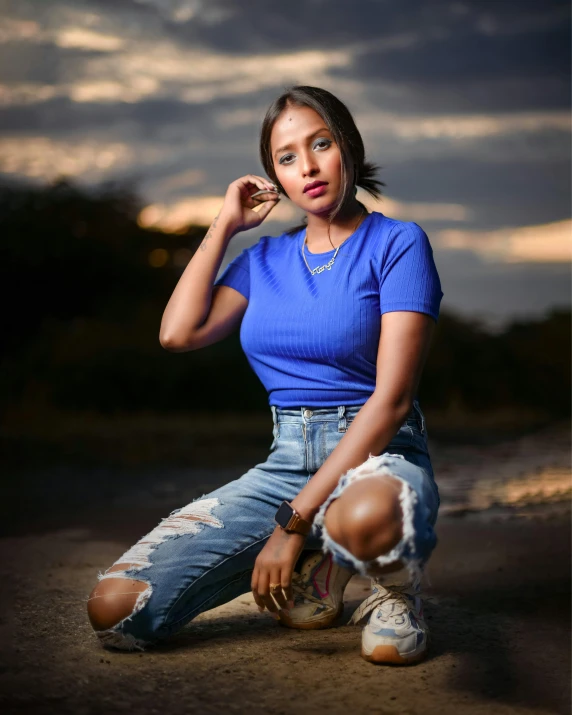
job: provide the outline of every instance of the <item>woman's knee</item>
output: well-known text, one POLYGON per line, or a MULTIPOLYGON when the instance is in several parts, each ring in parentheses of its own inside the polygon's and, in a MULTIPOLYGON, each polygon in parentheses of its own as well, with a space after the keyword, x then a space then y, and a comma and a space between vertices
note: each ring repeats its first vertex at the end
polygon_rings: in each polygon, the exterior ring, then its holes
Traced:
POLYGON ((106 571, 106 577, 99 581, 92 591, 87 602, 88 617, 93 628, 97 631, 102 631, 112 628, 129 616, 133 614, 138 600, 142 593, 150 592, 150 587, 148 583, 123 576, 109 577, 110 574, 116 571, 123 571, 131 567, 131 564, 117 564, 106 571))
POLYGON ((393 477, 385 476, 376 476, 352 482, 329 506, 325 513, 324 524, 331 538, 342 546, 360 560, 368 561, 388 552, 402 539, 402 514, 399 498, 402 483, 393 477))

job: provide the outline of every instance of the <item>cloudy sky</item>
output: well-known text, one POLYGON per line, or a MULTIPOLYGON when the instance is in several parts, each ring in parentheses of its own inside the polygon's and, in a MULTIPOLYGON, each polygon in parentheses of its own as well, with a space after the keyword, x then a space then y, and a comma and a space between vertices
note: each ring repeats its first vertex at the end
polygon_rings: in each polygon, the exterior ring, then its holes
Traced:
MULTIPOLYGON (((443 2, 439 0, 290 0, 282 5, 259 0, 0 0, 0 178, 48 182, 63 174, 88 185, 108 178, 135 181, 147 205, 139 221, 173 231, 192 219, 209 224, 218 211, 228 184, 245 173, 263 173, 258 158, 258 131, 268 104, 289 84, 314 84, 334 92, 350 109, 363 136, 369 160, 381 165, 386 194, 380 203, 359 192, 368 207, 392 217, 419 222, 431 239, 444 290, 443 307, 499 325, 512 318, 541 315, 552 306, 569 304, 571 238, 570 9, 568 0, 480 0, 443 2)), ((277 235, 301 218, 300 212, 285 198, 260 228, 237 236, 228 247, 227 260, 263 235, 277 235)))

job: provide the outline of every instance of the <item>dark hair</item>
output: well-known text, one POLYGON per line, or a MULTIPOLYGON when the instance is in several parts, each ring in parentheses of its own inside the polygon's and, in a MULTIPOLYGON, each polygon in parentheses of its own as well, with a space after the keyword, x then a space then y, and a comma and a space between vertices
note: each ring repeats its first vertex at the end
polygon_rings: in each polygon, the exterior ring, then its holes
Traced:
MULTIPOLYGON (((360 186, 375 198, 379 198, 382 192, 381 187, 386 183, 374 178, 380 167, 365 160, 365 151, 363 141, 352 116, 345 104, 330 92, 317 86, 289 86, 270 106, 267 111, 261 126, 259 147, 261 162, 268 177, 275 182, 281 192, 287 196, 275 173, 270 144, 271 131, 275 122, 287 106, 307 106, 315 110, 322 118, 332 134, 341 154, 341 199, 329 216, 330 222, 337 215, 353 194, 352 173, 352 164, 354 168, 355 184, 360 186)), ((301 224, 287 230, 286 233, 292 234, 307 226, 307 216, 301 224)))

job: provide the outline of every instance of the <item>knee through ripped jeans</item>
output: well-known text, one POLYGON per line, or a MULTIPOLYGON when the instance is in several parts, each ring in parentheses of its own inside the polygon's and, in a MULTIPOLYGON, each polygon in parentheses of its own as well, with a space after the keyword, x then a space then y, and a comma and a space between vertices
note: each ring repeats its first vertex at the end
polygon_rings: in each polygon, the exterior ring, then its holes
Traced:
MULTIPOLYGON (((141 581, 148 585, 138 596, 131 613, 112 627, 96 632, 103 646, 125 650, 140 650, 176 632, 200 613, 216 607, 250 591, 251 577, 256 558, 277 525, 273 516, 283 500, 292 501, 317 471, 339 442, 362 406, 340 406, 331 408, 280 408, 272 405, 273 438, 267 458, 236 479, 172 512, 110 566, 123 569, 98 574, 98 580, 110 578, 141 581)), ((436 543, 434 528, 440 502, 427 445, 427 429, 419 403, 415 399, 411 412, 383 453, 370 456, 364 463, 344 474, 317 514, 304 546, 305 550, 330 551, 335 563, 366 576, 373 564, 382 566, 400 559, 413 578, 419 576, 436 543), (369 562, 359 560, 332 539, 325 528, 324 517, 328 506, 354 481, 372 474, 388 474, 402 482, 400 500, 403 516, 402 540, 391 551, 369 562)))

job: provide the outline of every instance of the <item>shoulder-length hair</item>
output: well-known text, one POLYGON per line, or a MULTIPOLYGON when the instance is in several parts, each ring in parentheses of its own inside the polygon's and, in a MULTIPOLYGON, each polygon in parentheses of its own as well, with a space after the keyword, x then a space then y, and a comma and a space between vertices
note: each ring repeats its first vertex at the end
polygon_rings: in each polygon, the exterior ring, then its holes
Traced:
MULTIPOLYGON (((382 195, 381 187, 386 183, 374 178, 380 167, 366 160, 363 141, 351 113, 344 103, 327 90, 318 87, 297 85, 289 87, 269 106, 261 126, 259 148, 261 162, 267 175, 278 187, 281 193, 287 196, 276 175, 272 156, 270 138, 272 129, 275 122, 287 106, 307 106, 313 109, 321 116, 339 148, 341 155, 341 193, 340 200, 328 217, 331 222, 355 193, 354 184, 361 187, 376 199, 382 195)), ((307 216, 301 224, 289 229, 284 233, 292 234, 307 226, 307 216)))

